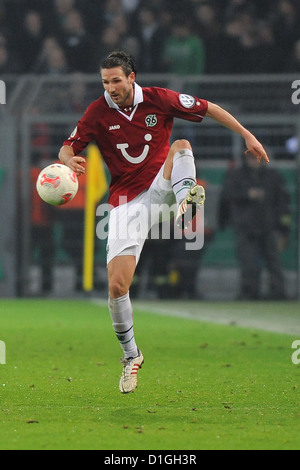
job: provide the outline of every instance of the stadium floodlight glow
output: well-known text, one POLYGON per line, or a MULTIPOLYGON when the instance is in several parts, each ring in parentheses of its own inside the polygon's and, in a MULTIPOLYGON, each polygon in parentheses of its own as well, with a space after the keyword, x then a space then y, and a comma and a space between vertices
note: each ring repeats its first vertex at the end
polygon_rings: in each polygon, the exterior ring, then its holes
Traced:
POLYGON ((6 346, 4 342, 2 341, 0 341, 0 364, 6 364, 6 346))
POLYGON ((0 104, 6 104, 6 86, 4 81, 0 80, 0 104))

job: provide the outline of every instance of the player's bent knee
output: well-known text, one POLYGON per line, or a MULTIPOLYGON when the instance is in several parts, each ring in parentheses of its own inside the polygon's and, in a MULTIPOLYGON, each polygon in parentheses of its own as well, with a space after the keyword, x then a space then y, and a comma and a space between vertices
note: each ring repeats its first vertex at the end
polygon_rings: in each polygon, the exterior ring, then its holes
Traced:
POLYGON ((189 141, 185 139, 179 139, 175 141, 174 142, 171 147, 171 148, 174 152, 175 153, 181 150, 186 149, 192 150, 192 149, 191 145, 189 141))
POLYGON ((192 156, 192 147, 189 141, 185 139, 179 139, 175 141, 174 141, 171 147, 165 163, 163 176, 166 180, 170 180, 171 178, 172 171, 174 162, 174 157, 177 153, 182 151, 185 150, 189 150, 192 156))

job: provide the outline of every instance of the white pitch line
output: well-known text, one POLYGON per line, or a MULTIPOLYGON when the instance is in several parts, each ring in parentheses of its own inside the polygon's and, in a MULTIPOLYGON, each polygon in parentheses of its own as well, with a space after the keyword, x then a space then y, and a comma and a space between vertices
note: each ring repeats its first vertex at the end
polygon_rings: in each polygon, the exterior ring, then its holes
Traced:
MULTIPOLYGON (((214 306, 212 309, 205 303, 193 301, 191 302, 182 302, 174 301, 174 306, 171 301, 145 301, 133 300, 133 304, 134 310, 144 311, 150 314, 163 315, 194 320, 202 322, 229 325, 246 328, 251 328, 259 330, 299 336, 300 334, 300 319, 284 314, 281 315, 276 313, 268 315, 264 315, 261 311, 256 312, 257 308, 252 308, 248 305, 232 311, 229 307, 223 306, 218 309, 214 306)), ((99 299, 92 299, 92 302, 101 305, 107 305, 107 300, 99 299)))

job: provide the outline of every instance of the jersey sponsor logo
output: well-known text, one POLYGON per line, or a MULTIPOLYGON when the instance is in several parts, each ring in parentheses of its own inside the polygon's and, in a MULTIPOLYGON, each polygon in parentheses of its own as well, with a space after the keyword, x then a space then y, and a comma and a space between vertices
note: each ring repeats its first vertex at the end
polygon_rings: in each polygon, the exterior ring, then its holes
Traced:
POLYGON ((188 109, 193 107, 195 104, 195 99, 193 96, 185 94, 180 94, 179 97, 180 102, 182 106, 188 109))
POLYGON ((149 115, 145 118, 145 122, 148 128, 149 127, 153 127, 158 123, 157 118, 155 114, 151 114, 149 115))
POLYGON ((109 130, 119 130, 120 129, 120 125, 113 125, 109 127, 109 130))
MULTIPOLYGON (((130 148, 128 143, 124 143, 122 144, 117 144, 117 149, 121 150, 121 152, 124 158, 131 163, 136 164, 142 163, 144 161, 148 154, 150 148, 149 145, 145 145, 144 148, 143 152, 137 157, 133 157, 128 153, 126 149, 130 148)), ((152 139, 152 135, 147 133, 144 137, 144 139, 149 143, 152 139)))

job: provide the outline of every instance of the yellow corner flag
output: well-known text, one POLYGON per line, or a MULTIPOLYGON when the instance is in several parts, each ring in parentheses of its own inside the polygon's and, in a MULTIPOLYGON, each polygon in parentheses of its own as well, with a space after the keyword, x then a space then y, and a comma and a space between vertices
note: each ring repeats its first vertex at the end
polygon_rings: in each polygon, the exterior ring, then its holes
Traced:
POLYGON ((83 289, 90 292, 93 288, 94 272, 94 257, 95 235, 95 213, 96 205, 103 197, 107 191, 108 187, 103 160, 100 152, 97 146, 93 144, 90 144, 87 151, 86 182, 86 191, 85 212, 84 231, 83 276, 83 289))

